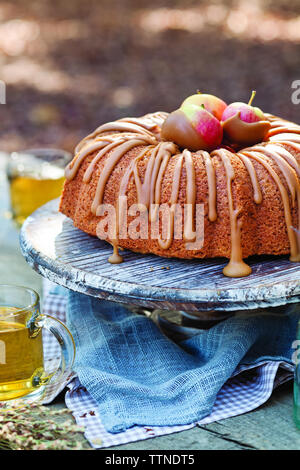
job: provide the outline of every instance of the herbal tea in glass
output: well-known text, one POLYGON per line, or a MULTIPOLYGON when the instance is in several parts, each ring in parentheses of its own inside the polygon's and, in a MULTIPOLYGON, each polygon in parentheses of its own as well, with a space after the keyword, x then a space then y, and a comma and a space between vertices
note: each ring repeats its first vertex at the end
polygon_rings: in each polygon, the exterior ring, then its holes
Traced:
POLYGON ((62 150, 57 149, 34 149, 21 152, 13 152, 10 157, 7 167, 7 173, 10 190, 11 210, 13 218, 20 226, 28 216, 39 207, 47 202, 60 196, 64 181, 64 168, 71 159, 71 154, 62 150))
MULTIPOLYGON (((40 400, 43 396, 48 384, 52 385, 60 380, 64 373, 69 374, 73 363, 75 352, 74 342, 71 334, 65 325, 54 318, 40 313, 38 294, 30 289, 16 286, 0 285, 0 409, 6 409, 6 402, 21 398, 31 402, 40 400), (50 371, 44 364, 42 331, 43 327, 55 336, 61 349, 61 361, 50 371)), ((49 358, 51 365, 56 357, 56 352, 54 357, 49 358)))
POLYGON ((30 320, 31 315, 31 311, 26 311, 19 312, 17 308, 11 307, 0 306, 0 401, 18 398, 34 391, 42 376, 44 376, 43 361, 43 351, 42 334, 41 329, 32 332, 25 324, 30 320))

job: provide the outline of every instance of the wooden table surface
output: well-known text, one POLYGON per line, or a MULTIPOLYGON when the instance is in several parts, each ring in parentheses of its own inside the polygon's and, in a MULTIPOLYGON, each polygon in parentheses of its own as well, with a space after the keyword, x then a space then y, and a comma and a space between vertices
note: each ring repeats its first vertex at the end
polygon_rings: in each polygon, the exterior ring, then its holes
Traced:
MULTIPOLYGON (((293 450, 300 448, 300 432, 295 426, 292 419, 292 382, 283 385, 277 389, 267 403, 256 410, 246 414, 182 432, 110 448, 112 450, 169 450, 174 449, 181 450, 210 450, 277 449, 293 450)), ((9 202, 5 172, 5 156, 0 153, 0 283, 22 285, 30 287, 42 294, 42 279, 26 263, 19 249, 18 232, 9 217, 9 202)), ((50 407, 60 408, 65 406, 62 393, 50 407)))

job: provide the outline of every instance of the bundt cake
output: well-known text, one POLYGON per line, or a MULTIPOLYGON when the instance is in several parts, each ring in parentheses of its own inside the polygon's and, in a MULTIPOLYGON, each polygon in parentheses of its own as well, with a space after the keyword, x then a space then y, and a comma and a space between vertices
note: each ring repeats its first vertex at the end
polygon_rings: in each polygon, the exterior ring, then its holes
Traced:
POLYGON ((248 275, 252 269, 242 260, 252 255, 277 255, 290 254, 290 261, 300 262, 300 188, 299 184, 300 126, 269 114, 264 115, 270 125, 264 141, 251 147, 239 148, 226 142, 210 153, 204 150, 192 151, 177 146, 174 142, 161 140, 161 128, 169 113, 164 112, 158 112, 138 118, 125 118, 102 125, 80 142, 73 160, 66 169, 66 179, 60 204, 60 211, 73 220, 76 227, 93 236, 99 236, 99 222, 104 221, 108 214, 110 205, 116 209, 114 232, 107 232, 107 241, 113 245, 113 253, 109 262, 116 263, 122 261, 118 247, 142 253, 150 253, 165 257, 192 258, 206 258, 225 257, 230 260, 223 272, 226 276, 236 277, 248 275), (204 237, 199 247, 190 245, 195 238, 196 207, 202 209, 204 237), (132 230, 133 235, 124 234, 124 217, 120 207, 126 199, 127 208, 135 207, 135 211, 129 212, 125 224, 127 229, 137 226, 136 218, 139 213, 139 230, 132 230), (161 204, 168 208, 168 226, 167 235, 161 233, 161 216, 156 215, 161 204), (156 236, 150 236, 152 226, 157 217, 159 221, 156 236), (183 228, 179 236, 177 221, 184 219, 183 228), (140 216, 145 208, 146 219, 140 216))

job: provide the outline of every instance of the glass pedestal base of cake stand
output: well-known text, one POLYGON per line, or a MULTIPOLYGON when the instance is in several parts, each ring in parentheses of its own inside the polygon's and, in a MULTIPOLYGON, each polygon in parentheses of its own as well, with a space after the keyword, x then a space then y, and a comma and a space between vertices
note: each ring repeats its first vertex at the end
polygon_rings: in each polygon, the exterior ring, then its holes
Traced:
POLYGON ((220 315, 221 312, 209 312, 208 319, 203 311, 200 320, 186 312, 182 311, 171 311, 155 309, 156 310, 150 310, 128 306, 130 310, 134 311, 138 314, 144 315, 152 319, 167 336, 176 341, 183 340, 195 334, 199 334, 199 329, 204 330, 208 329, 221 322, 233 316, 242 316, 270 314, 275 315, 289 315, 293 313, 299 312, 300 307, 299 304, 287 304, 282 306, 265 309, 258 309, 250 311, 245 310, 230 312, 225 312, 224 315, 220 315))

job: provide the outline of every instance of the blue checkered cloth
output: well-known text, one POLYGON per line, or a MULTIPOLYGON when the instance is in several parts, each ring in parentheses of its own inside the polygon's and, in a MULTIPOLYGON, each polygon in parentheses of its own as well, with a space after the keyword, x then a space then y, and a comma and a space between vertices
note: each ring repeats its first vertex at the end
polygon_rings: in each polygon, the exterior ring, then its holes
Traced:
MULTIPOLYGON (((156 429, 172 427, 185 429, 199 423, 211 422, 210 417, 214 414, 214 420, 238 414, 258 406, 269 397, 275 384, 286 379, 286 373, 278 379, 277 372, 280 365, 289 370, 289 378, 292 370, 292 343, 296 336, 296 330, 299 314, 287 315, 277 315, 265 314, 253 316, 232 317, 207 330, 198 333, 183 341, 176 343, 165 336, 155 323, 148 318, 133 313, 120 305, 69 291, 67 306, 67 323, 75 339, 77 355, 74 367, 80 381, 71 388, 69 395, 77 396, 70 407, 76 413, 80 393, 84 390, 97 412, 90 416, 94 424, 98 415, 103 432, 112 436, 116 433, 134 432, 137 427, 156 429)), ((90 418, 82 412, 83 419, 90 418)))

